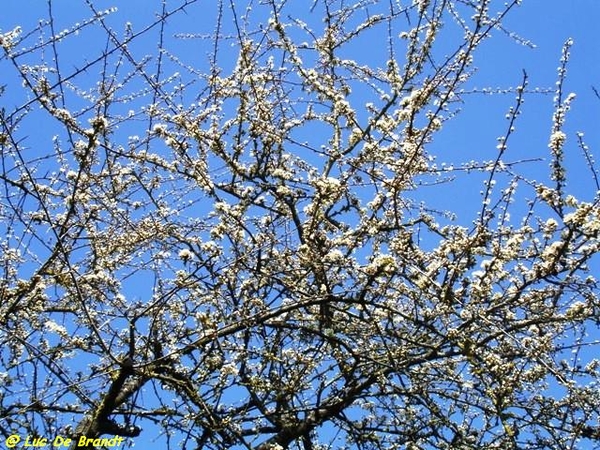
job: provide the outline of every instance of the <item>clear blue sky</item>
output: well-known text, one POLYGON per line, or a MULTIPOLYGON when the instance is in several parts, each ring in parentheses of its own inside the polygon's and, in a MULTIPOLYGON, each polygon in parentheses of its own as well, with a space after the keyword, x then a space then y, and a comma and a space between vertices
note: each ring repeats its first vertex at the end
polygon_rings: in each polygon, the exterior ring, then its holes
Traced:
MULTIPOLYGON (((523 70, 529 75, 529 89, 554 89, 562 44, 570 37, 574 40, 565 91, 577 93, 577 97, 567 120, 568 132, 583 131, 592 152, 600 153, 600 100, 593 94, 592 85, 600 91, 600 33, 599 28, 600 0, 523 0, 523 7, 513 10, 505 22, 506 29, 531 42, 535 48, 519 45, 499 31, 476 53, 477 72, 469 83, 470 87, 506 89, 520 84, 523 70)), ((457 164, 474 159, 494 159, 496 155, 496 138, 505 134, 507 123, 503 116, 514 102, 514 94, 486 96, 466 94, 462 113, 441 132, 433 145, 440 162, 457 164)), ((518 160, 549 157, 547 145, 551 124, 553 94, 527 94, 522 116, 517 124, 517 130, 505 160, 518 160)), ((156 0, 97 0, 99 10, 115 6, 119 9, 108 21, 120 34, 128 21, 136 32, 155 19, 153 14, 161 8, 161 2, 156 0)), ((48 14, 48 2, 43 0, 4 0, 0 17, 0 32, 5 33, 19 24, 26 33, 48 14)), ((167 39, 173 39, 174 33, 212 33, 215 26, 215 0, 204 0, 190 7, 186 13, 168 20, 167 39)), ((460 215, 469 217, 480 208, 479 185, 475 185, 472 177, 448 187, 447 197, 428 197, 427 190, 422 194, 434 206, 444 209, 452 208, 460 215)), ((99 56, 106 43, 101 31, 96 29, 81 39, 71 38, 66 41, 59 56, 61 66, 67 72, 99 56)), ((588 200, 597 194, 574 141, 574 134, 570 134, 567 149, 568 168, 573 176, 569 178, 569 188, 581 199, 588 200)), ((56 31, 71 27, 90 16, 84 0, 53 0, 52 5, 56 31)), ((208 41, 188 40, 180 42, 190 50, 179 54, 185 56, 186 63, 200 67, 207 67, 208 41)), ((152 32, 131 46, 137 57, 155 53, 157 33, 152 32)), ((523 171, 533 178, 547 179, 548 161, 525 166, 523 171)), ((50 146, 50 136, 45 136, 43 123, 29 138, 28 145, 50 146)), ((23 100, 20 92, 8 89, 1 105, 9 111, 23 100)), ((138 448, 155 448, 156 444, 149 441, 153 434, 144 432, 135 442, 138 448)), ((362 58, 375 50, 367 45, 355 49, 357 58, 362 58)), ((236 59, 238 49, 232 48, 229 61, 223 48, 220 60, 231 63, 236 59)), ((98 70, 89 70, 90 85, 96 82, 98 70)), ((180 5, 179 1, 167 0, 168 9, 180 5)), ((0 78, 0 84, 8 84, 15 80, 0 78)))

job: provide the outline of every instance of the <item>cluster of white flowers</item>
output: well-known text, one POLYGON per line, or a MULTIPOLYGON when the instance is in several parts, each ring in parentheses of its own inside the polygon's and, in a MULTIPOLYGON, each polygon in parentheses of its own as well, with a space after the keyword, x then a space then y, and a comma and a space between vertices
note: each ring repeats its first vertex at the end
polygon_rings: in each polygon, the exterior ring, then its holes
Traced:
POLYGON ((168 129, 166 124, 160 123, 158 123, 154 125, 152 129, 152 133, 158 136, 165 137, 167 136, 167 131, 168 129))
POLYGON ((7 52, 11 51, 14 46, 14 43, 22 33, 22 29, 19 25, 12 30, 0 35, 0 46, 7 52))
POLYGON ((391 255, 383 254, 375 257, 364 269, 366 273, 370 275, 381 274, 391 274, 396 270, 397 266, 396 259, 391 255))
POLYGON ((178 255, 181 260, 185 262, 187 262, 193 259, 194 255, 188 248, 180 250, 178 255))
POLYGON ((221 376, 225 378, 229 376, 236 376, 239 372, 238 368, 236 364, 232 362, 224 364, 220 367, 220 372, 221 376))
POLYGON ((573 226, 577 227, 581 227, 585 225, 589 225, 590 219, 595 216, 595 220, 591 223, 598 221, 598 208, 594 208, 592 204, 586 202, 582 202, 577 207, 576 211, 566 214, 563 219, 564 223, 573 226))
POLYGON ((333 249, 326 254, 324 258, 324 261, 330 263, 339 264, 344 262, 345 260, 344 254, 338 249, 333 249))
POLYGON ((553 233, 557 230, 558 226, 558 222, 553 218, 550 218, 544 223, 543 228, 544 235, 546 238, 550 238, 553 233))
POLYGON ((540 199, 552 205, 558 204, 559 200, 559 196, 557 192, 553 189, 543 185, 539 185, 536 187, 536 191, 540 199))
POLYGON ((400 102, 400 105, 404 108, 408 110, 417 110, 421 108, 424 104, 428 97, 425 91, 421 89, 413 89, 408 96, 403 97, 400 102))
POLYGON ((313 183, 319 194, 320 199, 326 203, 330 203, 335 201, 341 195, 342 191, 342 185, 339 179, 332 177, 323 177, 315 179, 313 183))
POLYGON ((550 138, 549 147, 554 150, 560 150, 563 146, 566 140, 566 134, 562 131, 558 130, 551 134, 550 138))
POLYGON ((93 117, 88 120, 89 124, 93 127, 94 130, 101 131, 99 132, 104 131, 108 129, 109 123, 107 118, 103 116, 97 116, 93 117))
POLYGON ((284 180, 288 180, 292 178, 293 177, 293 173, 287 168, 281 167, 279 167, 274 169, 271 173, 272 177, 280 178, 284 180))
POLYGON ((558 256, 562 253, 565 246, 565 242, 561 241, 555 241, 544 249, 541 255, 542 260, 549 263, 555 263, 558 256))
POLYGON ((67 109, 57 108, 52 111, 52 112, 55 117, 62 121, 66 123, 72 121, 73 119, 72 115, 71 114, 67 109))
POLYGON ((276 192, 277 194, 282 197, 291 196, 293 195, 293 190, 289 187, 285 185, 279 185, 278 187, 277 185, 276 192))
POLYGON ((430 0, 413 0, 412 4, 414 5, 412 6, 417 6, 419 10, 419 13, 423 13, 427 8, 429 6, 430 0))
POLYGON ((565 317, 571 320, 578 320, 583 319, 590 316, 593 312, 593 308, 589 308, 591 307, 585 303, 580 301, 576 301, 569 306, 565 313, 565 317))
POLYGON ((67 338, 69 335, 65 327, 51 320, 46 320, 44 323, 45 328, 49 331, 57 334, 62 338, 67 338))

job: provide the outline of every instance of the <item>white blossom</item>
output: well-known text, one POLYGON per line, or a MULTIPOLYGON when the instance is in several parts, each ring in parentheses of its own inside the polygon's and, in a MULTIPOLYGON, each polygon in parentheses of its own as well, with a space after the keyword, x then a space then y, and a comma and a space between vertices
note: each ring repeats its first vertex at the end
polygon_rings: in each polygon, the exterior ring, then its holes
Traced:
POLYGON ((4 50, 8 52, 12 49, 14 45, 16 40, 18 39, 22 32, 22 28, 20 26, 16 26, 13 30, 0 35, 0 45, 4 50))
POLYGON ((194 258, 192 257, 194 256, 192 252, 188 249, 183 249, 179 251, 179 258, 183 260, 185 262, 189 261, 194 258))

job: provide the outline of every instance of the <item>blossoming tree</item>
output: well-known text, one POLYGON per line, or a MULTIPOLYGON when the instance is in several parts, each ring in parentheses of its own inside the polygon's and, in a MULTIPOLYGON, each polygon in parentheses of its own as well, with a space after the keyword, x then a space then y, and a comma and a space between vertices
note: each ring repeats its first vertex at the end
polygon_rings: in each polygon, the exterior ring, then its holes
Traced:
POLYGON ((0 141, 1 163, 0 226, 0 432, 5 440, 14 435, 71 438, 73 449, 103 445, 99 438, 158 439, 161 448, 234 449, 569 449, 600 442, 598 373, 598 283, 591 274, 599 247, 598 173, 582 135, 568 137, 563 124, 574 97, 563 93, 570 43, 563 48, 549 139, 545 175, 531 179, 508 154, 528 94, 527 73, 510 93, 514 100, 496 148, 479 160, 465 162, 457 152, 440 153, 439 135, 451 129, 470 88, 478 50, 496 33, 505 33, 504 17, 518 13, 517 0, 383 2, 364 0, 265 1, 165 2, 147 23, 120 23, 119 12, 98 10, 92 0, 84 2, 89 18, 59 30, 58 4, 50 0, 39 24, 2 31, 0 141), (569 192, 564 150, 568 146, 588 165, 590 195, 584 199, 569 192), (473 215, 458 214, 455 199, 444 194, 461 178, 482 195, 473 215), (431 205, 432 194, 444 200, 444 211, 431 205))

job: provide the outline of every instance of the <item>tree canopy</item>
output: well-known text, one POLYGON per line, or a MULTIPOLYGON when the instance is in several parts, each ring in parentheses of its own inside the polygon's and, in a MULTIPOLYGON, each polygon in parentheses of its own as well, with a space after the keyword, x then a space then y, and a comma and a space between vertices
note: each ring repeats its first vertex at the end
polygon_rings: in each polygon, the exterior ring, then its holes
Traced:
POLYGON ((598 282, 594 277, 600 220, 598 168, 582 134, 569 136, 564 124, 575 97, 565 87, 571 41, 564 45, 555 88, 549 95, 554 105, 544 161, 509 155, 527 97, 534 94, 526 72, 516 74, 521 84, 502 93, 512 99, 495 148, 465 162, 457 149, 442 149, 440 140, 472 99, 486 94, 470 85, 480 52, 496 33, 520 46, 528 44, 504 25, 505 18, 518 12, 519 0, 415 0, 411 2, 365 0, 163 1, 149 22, 122 22, 115 9, 100 10, 100 2, 85 0, 88 17, 61 29, 57 3, 50 0, 39 23, 1 31, 0 192, 0 435, 68 437, 92 449, 97 438, 126 437, 123 446, 156 438, 160 448, 213 449, 570 449, 600 443, 599 328, 598 282), (472 215, 457 212, 462 195, 447 195, 462 180, 481 196, 472 215), (569 189, 570 176, 587 177, 590 194, 584 198, 569 189), (568 172, 568 158, 579 158, 586 171, 568 172), (542 167, 535 178, 524 167, 542 167))

